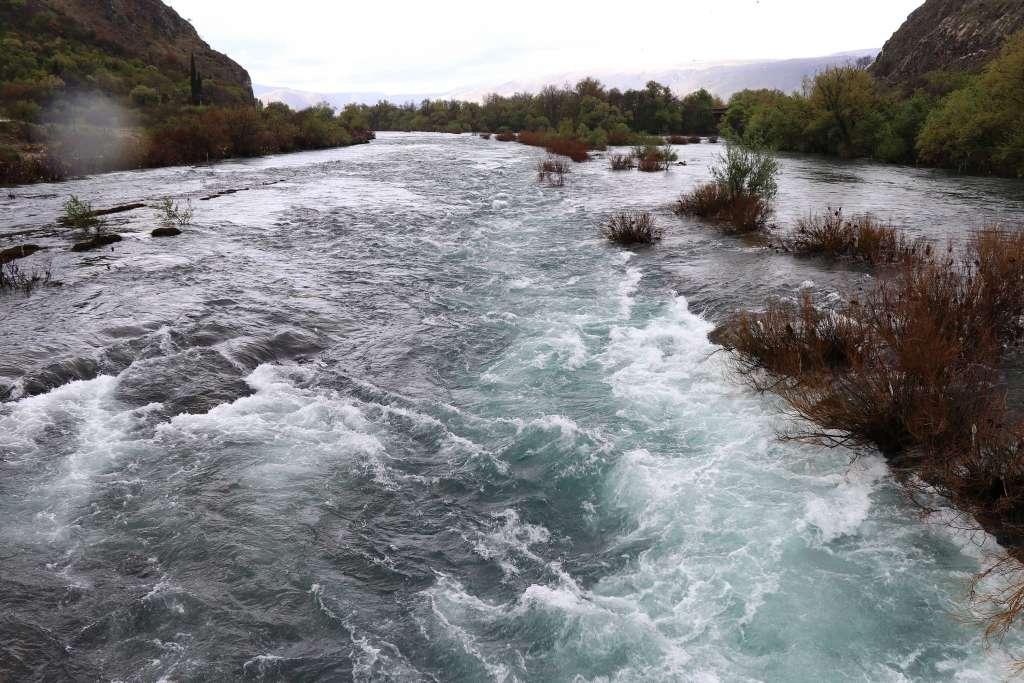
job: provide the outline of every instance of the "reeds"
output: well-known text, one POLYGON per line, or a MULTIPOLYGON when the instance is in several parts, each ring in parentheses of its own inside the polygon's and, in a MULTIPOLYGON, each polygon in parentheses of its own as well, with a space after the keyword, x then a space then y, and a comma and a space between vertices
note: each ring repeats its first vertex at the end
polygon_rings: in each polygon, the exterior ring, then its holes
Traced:
POLYGON ((550 156, 538 163, 538 180, 542 182, 546 182, 550 185, 559 187, 564 185, 564 175, 569 172, 569 165, 563 160, 554 156, 550 156))
POLYGON ((862 262, 874 265, 927 258, 931 256, 932 246, 923 241, 911 239, 902 231, 890 225, 880 223, 870 215, 864 215, 846 218, 841 209, 828 209, 825 213, 799 220, 791 234, 782 241, 788 249, 799 254, 862 262))
POLYGON ((612 153, 608 155, 609 165, 612 171, 625 170, 633 170, 637 165, 635 156, 631 153, 612 153))

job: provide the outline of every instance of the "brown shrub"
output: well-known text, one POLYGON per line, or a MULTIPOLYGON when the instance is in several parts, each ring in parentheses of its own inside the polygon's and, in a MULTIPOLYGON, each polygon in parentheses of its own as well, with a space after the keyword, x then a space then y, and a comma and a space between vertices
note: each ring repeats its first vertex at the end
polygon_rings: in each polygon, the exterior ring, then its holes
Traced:
POLYGON ((624 211, 611 216, 602 227, 602 234, 609 240, 616 243, 628 245, 633 244, 651 244, 662 239, 663 231, 656 225, 652 216, 648 212, 624 211))
POLYGON ((561 137, 551 133, 524 131, 518 135, 518 142, 528 145, 545 148, 550 153, 569 157, 575 162, 582 162, 590 159, 586 143, 577 139, 561 137))
POLYGON ((569 172, 569 167, 567 163, 561 159, 552 156, 538 163, 538 180, 554 186, 560 186, 564 185, 564 175, 569 172))
POLYGON ((590 159, 587 146, 584 142, 578 140, 566 138, 554 138, 548 141, 546 148, 549 152, 569 157, 575 162, 582 162, 590 159))
POLYGON ((637 166, 640 171, 647 172, 665 171, 668 167, 668 163, 658 156, 651 155, 647 155, 640 158, 637 166))
POLYGON ((847 220, 840 209, 833 211, 830 207, 825 213, 799 220, 791 235, 783 241, 794 252, 806 255, 819 255, 834 259, 846 259, 874 264, 921 260, 931 256, 931 246, 920 240, 911 240, 901 231, 890 225, 883 225, 869 215, 858 216, 847 220))
POLYGON ((494 138, 498 141, 505 142, 514 141, 517 139, 517 135, 515 133, 508 131, 504 131, 496 134, 494 138))
POLYGON ((616 153, 608 155, 609 163, 611 170, 630 170, 636 168, 636 161, 634 156, 629 153, 616 153))
POLYGON ((684 145, 689 144, 690 140, 688 136, 677 134, 672 134, 665 137, 667 144, 678 145, 684 145))
POLYGON ((538 147, 546 147, 549 137, 547 133, 532 131, 521 131, 517 137, 517 141, 526 145, 538 147))
POLYGON ((731 196, 724 184, 713 182, 700 184, 692 191, 681 196, 674 208, 675 214, 683 216, 695 216, 720 222, 728 232, 742 233, 751 232, 763 229, 771 215, 771 204, 759 196, 743 194, 731 196))

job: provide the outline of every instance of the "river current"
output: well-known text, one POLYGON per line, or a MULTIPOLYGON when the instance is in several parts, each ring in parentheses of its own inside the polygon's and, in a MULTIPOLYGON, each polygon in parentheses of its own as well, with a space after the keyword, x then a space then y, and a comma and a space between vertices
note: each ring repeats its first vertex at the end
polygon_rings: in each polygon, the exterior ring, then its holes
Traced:
MULTIPOLYGON (((0 195, 0 248, 26 242, 48 247, 23 263, 51 263, 58 285, 0 299, 0 680, 789 681, 998 680, 1024 648, 1018 635, 988 647, 965 614, 965 592, 993 543, 920 517, 891 480, 881 458, 778 441, 788 424, 777 401, 734 382, 727 357, 706 339, 714 321, 735 309, 809 289, 825 301, 867 285, 867 273, 784 255, 671 214, 671 200, 707 175, 720 145, 681 146, 682 165, 667 173, 611 172, 603 159, 573 166, 563 188, 536 182, 540 150, 467 136, 383 134, 370 145, 206 166, 105 174, 57 184, 14 188, 0 195), (53 226, 62 203, 72 193, 99 207, 170 196, 194 201, 195 221, 176 239, 153 239, 153 209, 111 216, 107 225, 125 240, 102 251, 71 254, 68 231, 53 226), (652 210, 667 234, 654 248, 628 250, 605 243, 597 230, 604 216, 623 207, 652 210)), ((941 243, 989 222, 1024 219, 1024 184, 904 168, 784 156, 777 222, 831 206, 873 213, 941 243)))

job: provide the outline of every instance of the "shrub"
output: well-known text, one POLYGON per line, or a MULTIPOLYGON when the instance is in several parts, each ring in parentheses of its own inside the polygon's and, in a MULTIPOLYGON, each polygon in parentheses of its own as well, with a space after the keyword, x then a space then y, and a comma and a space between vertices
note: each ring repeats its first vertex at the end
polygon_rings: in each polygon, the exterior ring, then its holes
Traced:
POLYGON ((578 140, 567 138, 555 138, 548 141, 546 149, 552 153, 566 156, 578 163, 590 160, 590 156, 586 144, 578 140))
POLYGON ((177 225, 183 227, 190 224, 194 214, 194 210, 190 199, 186 200, 186 204, 183 206, 175 202, 169 197, 164 197, 159 203, 157 208, 162 222, 168 225, 177 225))
POLYGON ((514 141, 518 138, 515 133, 508 131, 503 131, 495 135, 495 140, 503 142, 514 141))
POLYGON ((681 135, 677 134, 673 134, 666 137, 666 143, 674 145, 684 145, 689 144, 690 140, 688 136, 681 135))
POLYGON ((797 253, 807 255, 819 255, 834 259, 847 259, 871 264, 892 263, 925 258, 931 255, 931 247, 922 241, 908 239, 906 234, 890 225, 882 225, 869 215, 858 216, 851 219, 845 219, 841 209, 834 210, 830 208, 825 213, 799 220, 791 236, 784 241, 787 247, 797 253))
POLYGON ((774 199, 778 191, 777 180, 779 166, 775 157, 766 150, 742 144, 728 143, 724 154, 719 156, 718 164, 712 168, 712 174, 716 182, 724 186, 729 196, 734 198, 747 195, 760 197, 769 202, 774 199))
POLYGON ((649 144, 635 147, 633 151, 634 156, 639 159, 638 164, 639 171, 650 172, 663 171, 668 170, 671 161, 675 161, 678 157, 672 149, 670 145, 666 144, 661 146, 649 144))
POLYGON ((699 184, 692 192, 683 194, 676 203, 674 210, 677 215, 686 216, 694 216, 706 218, 717 218, 728 208, 731 200, 724 186, 718 183, 712 182, 699 184))
POLYGON ((555 157, 550 157, 538 163, 538 180, 545 181, 550 185, 559 186, 564 185, 564 175, 569 172, 568 164, 564 161, 555 157))
POLYGON ((699 185, 691 192, 682 196, 675 205, 677 215, 694 216, 720 221, 735 232, 750 232, 762 229, 766 226, 772 212, 772 200, 777 193, 776 177, 778 170, 778 165, 773 156, 764 151, 735 144, 728 144, 725 154, 720 156, 718 165, 712 168, 713 182, 699 185))
POLYGON ((14 261, 0 263, 0 291, 21 291, 27 294, 31 292, 36 286, 50 282, 52 275, 52 269, 50 265, 27 270, 14 261))
POLYGON ((698 135, 693 135, 688 137, 688 140, 689 144, 700 144, 702 140, 700 136, 698 135))
POLYGON ((771 215, 771 205, 762 198, 754 195, 730 195, 725 186, 717 182, 699 184, 694 190, 681 196, 676 203, 674 210, 677 215, 701 217, 721 222, 728 232, 747 233, 763 229, 771 215))
POLYGON ((623 211, 611 216, 602 227, 602 233, 608 240, 620 244, 651 244, 662 239, 663 232, 655 223, 651 215, 647 212, 623 211))
POLYGON ((90 228, 97 227, 102 223, 96 216, 91 203, 80 199, 73 194, 63 205, 63 214, 58 222, 73 228, 86 230, 90 228))
POLYGON ((636 168, 636 160, 632 153, 612 153, 608 157, 611 170, 630 170, 636 168))

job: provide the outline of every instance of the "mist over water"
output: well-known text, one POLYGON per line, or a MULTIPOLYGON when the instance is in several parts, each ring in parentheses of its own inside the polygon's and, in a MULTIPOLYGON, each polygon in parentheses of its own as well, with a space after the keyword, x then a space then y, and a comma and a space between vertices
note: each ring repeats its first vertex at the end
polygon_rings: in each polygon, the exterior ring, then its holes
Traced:
MULTIPOLYGON (((671 200, 707 173, 716 145, 680 147, 687 164, 666 174, 613 174, 602 160, 574 166, 563 189, 536 183, 537 149, 462 136, 395 134, 359 147, 200 167, 127 172, 22 188, 0 199, 0 248, 25 241, 44 245, 62 285, 0 303, 0 632, 0 673, 13 679, 232 680, 977 680, 999 679, 1022 647, 1016 636, 986 652, 978 627, 961 619, 967 579, 980 568, 984 542, 921 521, 889 479, 881 459, 778 442, 779 404, 731 381, 726 358, 705 337, 725 312, 809 287, 824 300, 866 285, 867 274, 777 254, 670 215, 671 200), (111 221, 126 239, 113 250, 73 256, 52 222, 70 193, 99 205, 250 189, 196 204, 196 224, 175 240, 151 240, 156 215, 142 210, 111 221), (622 208, 654 209, 668 236, 654 249, 627 251, 601 241, 596 228, 608 212, 622 208)), ((943 243, 991 220, 1018 221, 1024 214, 1021 184, 868 164, 784 157, 779 222, 830 206, 871 211, 943 243)))

